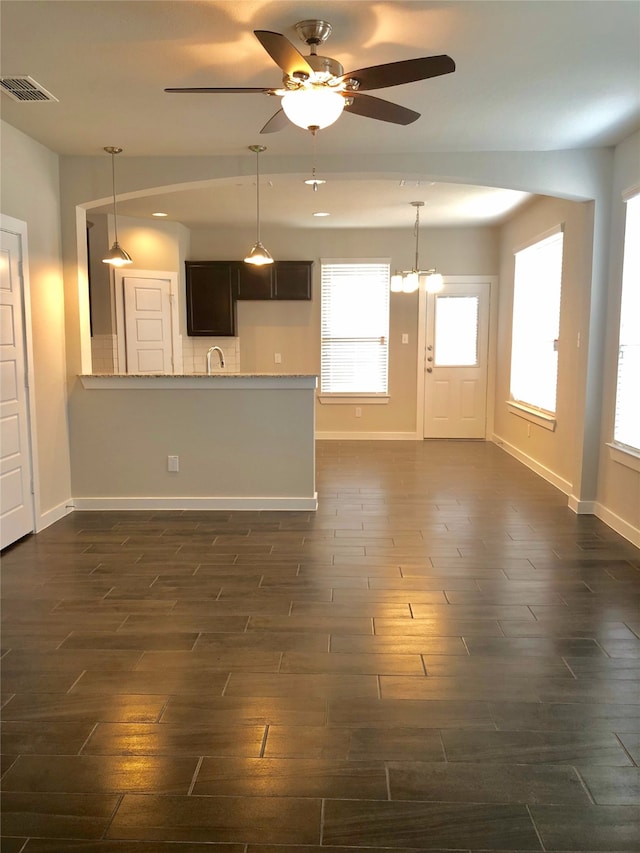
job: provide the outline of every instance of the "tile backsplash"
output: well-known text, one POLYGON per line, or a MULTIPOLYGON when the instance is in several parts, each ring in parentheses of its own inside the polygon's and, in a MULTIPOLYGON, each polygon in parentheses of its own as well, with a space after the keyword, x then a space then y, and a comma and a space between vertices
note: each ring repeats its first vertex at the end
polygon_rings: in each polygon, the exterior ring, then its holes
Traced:
MULTIPOLYGON (((219 346, 224 354, 225 366, 222 370, 219 365, 218 354, 212 354, 212 373, 235 373, 240 372, 240 346, 238 337, 207 338, 182 336, 181 340, 182 352, 182 368, 177 367, 177 371, 186 375, 206 373, 206 353, 211 346, 219 346)), ((92 373, 97 374, 116 374, 120 373, 118 354, 118 343, 116 335, 94 335, 91 340, 92 360, 92 373)))
POLYGON ((240 346, 238 337, 204 338, 206 337, 182 337, 183 369, 183 374, 206 374, 206 354, 211 346, 219 346, 224 354, 225 366, 222 370, 219 365, 218 354, 213 352, 211 361, 213 374, 221 372, 232 373, 240 372, 240 346))

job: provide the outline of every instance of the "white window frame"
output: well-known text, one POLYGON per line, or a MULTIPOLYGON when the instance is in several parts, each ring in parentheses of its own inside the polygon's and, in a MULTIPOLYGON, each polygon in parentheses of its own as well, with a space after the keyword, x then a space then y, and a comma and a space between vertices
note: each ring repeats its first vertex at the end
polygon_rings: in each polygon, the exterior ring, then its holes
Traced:
POLYGON ((618 339, 618 356, 616 370, 616 390, 613 417, 613 439, 609 444, 611 457, 616 461, 640 472, 640 440, 637 446, 620 440, 618 419, 621 394, 624 390, 628 404, 631 397, 637 402, 638 398, 637 390, 640 385, 640 375, 629 375, 627 371, 622 372, 624 353, 623 334, 629 336, 629 326, 625 327, 625 319, 634 323, 630 331, 634 346, 640 346, 640 321, 636 304, 640 299, 640 282, 636 276, 640 265, 637 235, 632 236, 633 223, 640 217, 640 186, 636 186, 624 193, 622 199, 625 204, 625 215, 618 339), (633 220, 629 212, 633 203, 633 220), (626 385, 621 388, 623 377, 626 385))
MULTIPOLYGON (((556 358, 555 389, 555 400, 553 408, 544 408, 535 401, 519 398, 513 392, 514 348, 516 337, 526 334, 526 324, 518 325, 517 311, 518 289, 522 294, 522 288, 527 283, 522 279, 518 282, 518 260, 521 264, 530 260, 532 266, 535 266, 535 248, 542 248, 551 241, 561 241, 561 257, 558 282, 557 301, 557 326, 555 331, 556 353, 559 336, 561 298, 562 288, 562 258, 564 234, 564 224, 560 224, 517 248, 514 252, 514 282, 511 344, 512 348, 510 371, 510 396, 506 403, 511 413, 550 431, 554 431, 557 424, 556 416, 557 400, 557 382, 558 362, 556 358), (530 255, 525 254, 532 250, 530 255)), ((530 269, 520 269, 527 276, 531 275, 530 269)))
POLYGON ((321 368, 319 400, 322 404, 347 404, 351 403, 384 404, 389 402, 388 381, 390 290, 389 286, 390 270, 390 258, 321 258, 321 368), (331 339, 327 334, 325 323, 325 313, 330 309, 331 293, 329 289, 331 285, 331 267, 352 267, 355 273, 359 267, 365 276, 367 266, 379 278, 375 283, 377 295, 382 301, 382 310, 386 317, 375 330, 376 334, 361 336, 357 334, 344 336, 356 345, 358 339, 372 341, 379 337, 382 348, 381 363, 380 390, 348 391, 338 391, 327 389, 324 379, 325 373, 322 368, 328 356, 328 350, 331 339))

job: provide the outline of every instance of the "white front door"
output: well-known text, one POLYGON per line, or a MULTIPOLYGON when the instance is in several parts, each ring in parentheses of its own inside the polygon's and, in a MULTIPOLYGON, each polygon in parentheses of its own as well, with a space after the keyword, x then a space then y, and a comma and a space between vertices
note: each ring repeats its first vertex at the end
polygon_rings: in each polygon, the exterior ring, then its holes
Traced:
POLYGON ((170 282, 163 278, 143 278, 124 274, 123 279, 127 374, 173 373, 171 291, 170 282))
POLYGON ((20 235, 2 229, 0 249, 0 547, 3 548, 34 530, 34 511, 31 483, 32 479, 27 387, 26 382, 26 346, 23 303, 22 262, 22 241, 20 235))
POLYGON ((486 435, 486 413, 490 282, 462 284, 448 283, 440 293, 427 295, 426 320, 426 350, 424 400, 424 438, 473 438, 484 439, 486 435))

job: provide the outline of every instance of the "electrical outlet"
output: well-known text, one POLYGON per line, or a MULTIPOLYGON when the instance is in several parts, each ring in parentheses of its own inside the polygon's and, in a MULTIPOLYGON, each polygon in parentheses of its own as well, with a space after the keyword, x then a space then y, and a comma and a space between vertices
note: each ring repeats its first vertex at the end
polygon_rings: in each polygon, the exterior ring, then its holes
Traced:
POLYGON ((409 336, 407 333, 403 333, 402 336, 402 344, 408 344, 409 340, 409 336))
POLYGON ((281 353, 276 352, 275 354, 274 352, 274 363, 279 364, 282 362, 282 358, 281 353))
POLYGON ((355 407, 355 416, 356 418, 360 418, 362 415, 362 408, 360 407, 355 407))
POLYGON ((170 472, 179 472, 179 456, 167 456, 167 470, 170 472))

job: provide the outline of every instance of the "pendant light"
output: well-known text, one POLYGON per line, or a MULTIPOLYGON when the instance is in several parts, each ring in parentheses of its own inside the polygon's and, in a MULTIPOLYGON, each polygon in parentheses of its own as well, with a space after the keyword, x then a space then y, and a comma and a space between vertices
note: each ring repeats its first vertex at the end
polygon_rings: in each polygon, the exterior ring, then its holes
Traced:
POLYGON ((118 242, 117 225, 116 200, 115 175, 115 155, 121 153, 123 149, 119 147, 108 146, 103 149, 112 156, 112 183, 113 205, 114 227, 114 242, 108 254, 102 259, 104 263, 107 263, 115 267, 121 267, 133 263, 132 259, 126 251, 120 247, 118 242))
POLYGON ((414 201, 410 203, 416 210, 416 216, 414 228, 415 236, 415 262, 412 270, 396 271, 390 278, 390 292, 412 293, 418 290, 421 277, 426 277, 426 292, 439 292, 443 286, 443 278, 435 269, 421 270, 419 264, 419 220, 420 208, 426 204, 422 201, 414 201))
POLYGON ((256 266, 260 266, 274 263, 274 259, 260 241, 260 206, 259 185, 260 181, 259 164, 259 155, 266 150, 266 147, 261 145, 253 145, 248 148, 256 154, 256 225, 257 235, 256 242, 247 257, 244 258, 244 262, 256 266))

